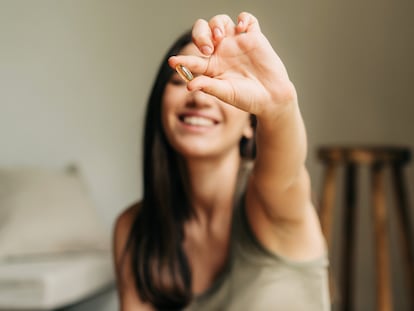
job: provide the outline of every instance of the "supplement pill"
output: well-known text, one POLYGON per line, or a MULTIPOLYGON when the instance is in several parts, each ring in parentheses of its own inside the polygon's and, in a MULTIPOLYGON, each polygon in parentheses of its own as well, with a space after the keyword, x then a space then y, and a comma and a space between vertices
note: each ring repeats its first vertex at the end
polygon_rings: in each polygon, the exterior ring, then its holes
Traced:
POLYGON ((187 82, 189 82, 193 79, 193 75, 189 69, 184 66, 180 64, 175 67, 175 68, 177 72, 180 76, 181 78, 187 82))

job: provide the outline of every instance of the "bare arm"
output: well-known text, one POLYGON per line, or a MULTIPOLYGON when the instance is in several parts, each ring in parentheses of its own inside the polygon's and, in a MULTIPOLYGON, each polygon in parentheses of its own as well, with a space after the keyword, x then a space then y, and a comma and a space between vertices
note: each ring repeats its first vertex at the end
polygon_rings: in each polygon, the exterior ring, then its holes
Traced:
POLYGON ((124 252, 129 233, 134 215, 139 206, 133 206, 122 213, 118 218, 115 225, 113 239, 113 252, 118 294, 120 307, 119 310, 124 311, 155 311, 150 305, 146 304, 141 301, 135 288, 135 285, 131 269, 131 257, 129 253, 124 252))
POLYGON ((257 156, 255 166, 247 189, 246 208, 250 224, 258 239, 268 248, 288 257, 299 260, 312 258, 321 255, 325 250, 317 216, 311 202, 309 176, 305 167, 306 149, 306 132, 299 108, 295 89, 282 62, 260 29, 257 19, 249 13, 240 13, 236 26, 227 15, 214 16, 210 21, 198 20, 193 27, 194 42, 206 57, 188 56, 178 56, 170 59, 171 67, 181 63, 200 75, 187 84, 189 91, 198 89, 215 96, 227 103, 255 115, 258 119, 257 134, 257 156))
POLYGON ((258 120, 257 139, 257 159, 248 187, 246 208, 250 223, 254 232, 263 245, 276 252, 292 259, 305 260, 321 256, 325 251, 325 247, 316 213, 311 201, 311 193, 310 180, 305 166, 306 150, 306 135, 303 122, 296 101, 292 101, 278 119, 273 121, 266 119, 258 120))

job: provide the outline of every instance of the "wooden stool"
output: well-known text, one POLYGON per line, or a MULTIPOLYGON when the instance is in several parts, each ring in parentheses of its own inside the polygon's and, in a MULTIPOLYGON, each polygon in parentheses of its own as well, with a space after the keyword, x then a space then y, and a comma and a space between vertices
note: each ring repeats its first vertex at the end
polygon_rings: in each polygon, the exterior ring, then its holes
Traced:
POLYGON ((371 197, 373 212, 375 239, 376 293, 376 310, 384 311, 393 310, 393 305, 391 288, 389 234, 387 227, 387 214, 384 184, 386 167, 390 168, 392 177, 392 183, 395 200, 398 235, 403 253, 405 273, 407 279, 408 293, 411 310, 414 310, 414 255, 409 206, 407 199, 403 177, 403 167, 410 161, 411 153, 408 148, 400 147, 376 146, 353 146, 349 147, 333 146, 327 146, 318 148, 318 157, 325 167, 320 209, 320 216, 322 228, 329 247, 332 246, 333 207, 336 189, 336 176, 340 165, 344 170, 344 183, 343 230, 341 234, 341 245, 344 257, 338 271, 340 283, 338 288, 340 297, 339 310, 352 310, 353 293, 351 287, 355 256, 355 226, 357 189, 356 184, 358 166, 365 165, 369 167, 371 182, 371 197))

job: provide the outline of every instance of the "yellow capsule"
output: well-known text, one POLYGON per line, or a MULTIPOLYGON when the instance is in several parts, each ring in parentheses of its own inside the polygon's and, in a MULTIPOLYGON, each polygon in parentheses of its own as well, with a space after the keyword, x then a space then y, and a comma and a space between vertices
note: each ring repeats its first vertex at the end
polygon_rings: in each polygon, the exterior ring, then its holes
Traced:
POLYGON ((183 80, 184 80, 188 83, 189 82, 194 78, 193 75, 189 69, 184 66, 180 64, 175 67, 175 68, 177 72, 183 80))

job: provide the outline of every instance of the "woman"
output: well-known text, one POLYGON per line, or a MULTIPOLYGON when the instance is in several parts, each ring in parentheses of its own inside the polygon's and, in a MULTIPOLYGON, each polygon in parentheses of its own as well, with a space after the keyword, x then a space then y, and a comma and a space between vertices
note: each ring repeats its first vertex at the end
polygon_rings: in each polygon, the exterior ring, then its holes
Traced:
POLYGON ((257 20, 253 15, 244 12, 239 15, 236 25, 227 15, 217 15, 208 21, 199 19, 194 25, 191 33, 180 38, 166 55, 155 82, 149 101, 146 119, 144 146, 144 191, 142 201, 125 210, 117 220, 114 232, 114 255, 121 306, 122 310, 273 310, 328 310, 328 303, 326 250, 319 223, 310 196, 310 180, 305 166, 306 148, 306 135, 297 100, 296 92, 283 64, 261 31, 257 20), (182 64, 195 74, 195 78, 186 84, 172 69, 182 64), (245 169, 243 158, 250 149, 250 154, 256 153, 253 167, 245 169), (256 142, 256 152, 250 146, 254 138, 256 142))

